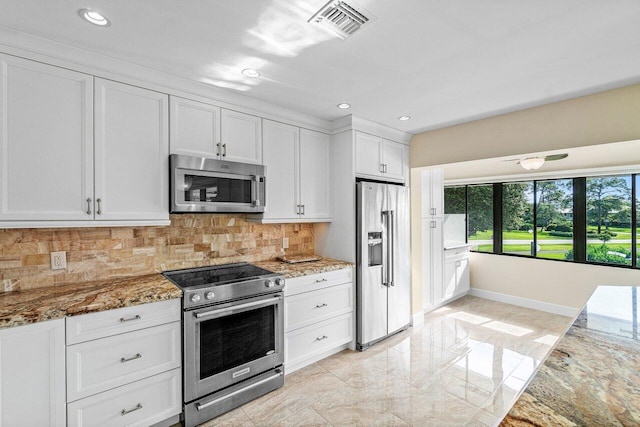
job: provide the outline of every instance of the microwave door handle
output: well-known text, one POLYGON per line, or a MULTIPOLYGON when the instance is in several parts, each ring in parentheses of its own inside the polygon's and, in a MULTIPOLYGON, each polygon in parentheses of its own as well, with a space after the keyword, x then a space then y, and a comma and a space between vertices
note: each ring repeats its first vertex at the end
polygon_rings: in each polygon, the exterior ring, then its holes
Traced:
POLYGON ((254 206, 260 206, 260 201, 258 195, 258 182, 260 182, 263 178, 263 177, 255 175, 251 177, 251 205, 254 206))

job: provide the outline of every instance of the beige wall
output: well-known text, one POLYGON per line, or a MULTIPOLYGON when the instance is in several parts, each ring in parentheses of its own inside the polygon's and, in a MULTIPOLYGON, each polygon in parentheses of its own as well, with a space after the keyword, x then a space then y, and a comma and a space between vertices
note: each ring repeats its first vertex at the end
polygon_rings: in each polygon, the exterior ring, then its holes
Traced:
POLYGON ((640 84, 617 89, 502 115, 414 135, 410 144, 410 162, 412 167, 428 166, 566 148, 577 147, 640 139, 640 84))
MULTIPOLYGON (((417 173, 413 168, 558 149, 610 143, 640 139, 640 83, 622 88, 449 127, 414 135, 410 144, 412 177, 417 173)), ((581 307, 595 286, 602 284, 617 284, 640 285, 640 269, 635 270, 490 255, 474 254, 471 265, 471 286, 479 289, 571 307, 581 307)), ((412 306, 415 314, 422 306, 420 245, 421 225, 413 211, 412 220, 413 277, 412 282, 414 300, 412 306)), ((412 192, 419 192, 419 180, 413 179, 412 192)))

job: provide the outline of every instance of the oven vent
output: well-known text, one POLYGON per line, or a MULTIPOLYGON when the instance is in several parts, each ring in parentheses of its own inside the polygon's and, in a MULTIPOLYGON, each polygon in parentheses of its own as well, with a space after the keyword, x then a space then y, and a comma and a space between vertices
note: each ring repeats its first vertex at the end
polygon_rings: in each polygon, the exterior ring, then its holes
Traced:
POLYGON ((317 24, 327 29, 342 39, 346 39, 364 25, 375 20, 375 17, 363 8, 357 5, 352 1, 348 3, 344 1, 330 0, 308 20, 308 22, 317 24))

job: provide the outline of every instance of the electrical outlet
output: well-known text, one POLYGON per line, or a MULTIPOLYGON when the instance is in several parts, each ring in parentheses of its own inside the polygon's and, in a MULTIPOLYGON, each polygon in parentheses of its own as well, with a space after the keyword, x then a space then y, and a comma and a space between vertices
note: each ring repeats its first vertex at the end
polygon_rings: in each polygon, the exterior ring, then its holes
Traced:
POLYGON ((66 253, 65 251, 60 251, 58 252, 51 252, 51 269, 54 270, 58 270, 65 269, 67 268, 66 253))
POLYGON ((283 249, 285 249, 289 248, 289 238, 285 237, 282 239, 282 243, 283 249))

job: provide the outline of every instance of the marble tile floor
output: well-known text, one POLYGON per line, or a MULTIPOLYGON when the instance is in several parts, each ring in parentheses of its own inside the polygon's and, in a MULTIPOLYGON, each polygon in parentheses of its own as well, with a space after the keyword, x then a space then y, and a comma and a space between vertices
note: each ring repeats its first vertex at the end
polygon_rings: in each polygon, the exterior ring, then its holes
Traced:
POLYGON ((424 323, 387 339, 362 352, 346 350, 286 376, 284 387, 202 425, 206 427, 223 426, 495 426, 504 417, 529 379, 554 344, 570 325, 570 318, 469 296, 464 297, 426 315, 424 323))

